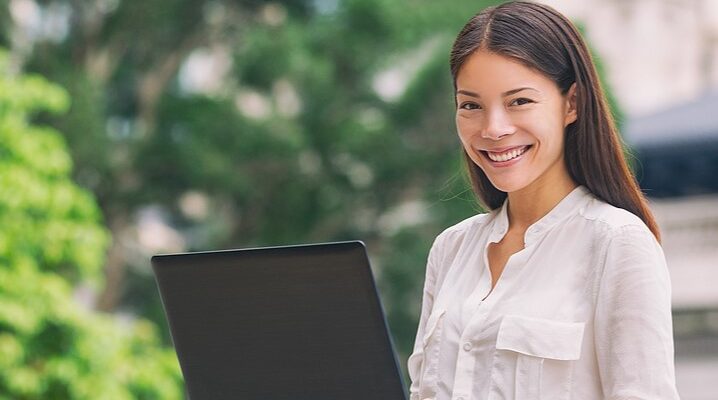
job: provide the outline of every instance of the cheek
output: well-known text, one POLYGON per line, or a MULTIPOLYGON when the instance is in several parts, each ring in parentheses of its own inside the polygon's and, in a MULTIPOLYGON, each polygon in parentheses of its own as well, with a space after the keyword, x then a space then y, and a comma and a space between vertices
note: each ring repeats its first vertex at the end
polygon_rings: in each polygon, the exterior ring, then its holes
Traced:
POLYGON ((482 170, 485 171, 485 166, 481 164, 483 162, 478 154, 469 150, 465 149, 469 157, 474 165, 478 167, 482 170))
POLYGON ((471 142, 471 138, 476 130, 476 122, 470 119, 460 116, 456 116, 456 124, 457 132, 462 143, 462 144, 466 145, 471 142))
POLYGON ((457 117, 457 125, 456 123, 458 137, 464 150, 468 155, 471 160, 476 164, 481 167, 479 155, 473 150, 472 144, 474 144, 473 136, 471 128, 469 128, 465 118, 462 122, 460 117, 457 117))
POLYGON ((562 124, 549 124, 547 123, 536 130, 536 138, 546 154, 543 155, 553 157, 557 153, 562 153, 564 144, 564 130, 562 124))

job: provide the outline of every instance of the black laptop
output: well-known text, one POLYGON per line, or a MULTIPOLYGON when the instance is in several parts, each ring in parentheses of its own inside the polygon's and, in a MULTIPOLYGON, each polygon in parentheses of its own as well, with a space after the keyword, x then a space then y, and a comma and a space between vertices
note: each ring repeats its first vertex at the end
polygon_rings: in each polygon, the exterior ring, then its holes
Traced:
POLYGON ((325 400, 406 400, 405 388, 363 242, 357 241, 153 256, 152 263, 171 333, 190 399, 325 400))

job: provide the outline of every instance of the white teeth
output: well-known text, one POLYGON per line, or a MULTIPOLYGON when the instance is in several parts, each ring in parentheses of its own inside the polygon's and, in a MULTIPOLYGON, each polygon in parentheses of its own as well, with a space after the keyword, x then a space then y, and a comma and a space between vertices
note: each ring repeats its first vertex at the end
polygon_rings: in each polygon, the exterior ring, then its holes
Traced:
POLYGON ((487 150, 487 153, 490 159, 497 162, 502 162, 510 160, 519 156, 527 150, 529 146, 523 146, 523 147, 516 149, 511 150, 503 153, 493 153, 487 150))

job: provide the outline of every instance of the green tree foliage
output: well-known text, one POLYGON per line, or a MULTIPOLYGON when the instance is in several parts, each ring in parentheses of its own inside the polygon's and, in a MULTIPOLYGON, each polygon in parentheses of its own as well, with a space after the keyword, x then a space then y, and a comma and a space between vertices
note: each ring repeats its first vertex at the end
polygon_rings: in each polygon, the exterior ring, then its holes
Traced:
POLYGON ((161 348, 154 325, 146 321, 123 322, 109 316, 97 314, 77 301, 75 288, 82 284, 96 287, 101 281, 101 268, 109 235, 101 225, 100 212, 91 194, 77 186, 70 177, 72 163, 61 135, 53 129, 30 124, 30 118, 40 112, 61 112, 68 107, 68 97, 64 91, 37 76, 10 75, 6 54, 0 52, 0 200, 0 399, 141 399, 161 399, 180 398, 182 393, 179 371, 174 354, 161 348))
POLYGON ((74 178, 96 195, 115 240, 106 269, 108 278, 99 307, 110 311, 126 306, 163 322, 146 255, 132 236, 145 209, 160 209, 165 221, 182 235, 188 250, 353 239, 362 239, 368 244, 402 357, 407 357, 413 340, 426 256, 432 238, 443 228, 477 211, 459 172, 459 145, 453 126, 453 100, 447 62, 452 39, 468 17, 493 1, 458 1, 450 7, 437 2, 409 0, 284 1, 117 1, 111 9, 58 0, 49 3, 66 5, 73 21, 64 40, 39 41, 24 62, 24 68, 50 77, 69 89, 73 102, 68 114, 47 121, 65 133, 76 166, 74 178), (194 53, 222 49, 232 62, 220 89, 208 94, 188 91, 180 79, 181 67, 194 53), (199 193, 209 202, 207 215, 189 215, 181 203, 191 193, 199 193), (253 111, 244 104, 246 97, 264 104, 264 112, 253 111), (392 93, 382 93, 376 86, 396 86, 392 93))
MULTIPOLYGON (((432 239, 444 228, 479 211, 461 173, 460 144, 455 134, 453 92, 447 63, 453 38, 471 15, 499 0, 457 0, 450 3, 427 0, 292 0, 277 1, 235 0, 126 0, 106 1, 36 0, 43 7, 57 6, 69 13, 66 35, 37 40, 20 63, 25 70, 43 74, 67 88, 73 100, 69 113, 44 119, 64 133, 75 164, 74 179, 95 194, 114 239, 105 268, 107 283, 100 291, 98 308, 110 311, 129 308, 166 326, 148 262, 150 251, 137 239, 145 213, 150 209, 183 239, 184 249, 194 250, 354 239, 367 242, 404 367, 414 339, 427 253, 432 239), (230 67, 221 77, 219 87, 207 92, 189 90, 181 75, 192 57, 202 53, 222 54, 230 67), (199 199, 200 207, 187 207, 199 199)), ((205 72, 211 79, 216 71, 205 72)))

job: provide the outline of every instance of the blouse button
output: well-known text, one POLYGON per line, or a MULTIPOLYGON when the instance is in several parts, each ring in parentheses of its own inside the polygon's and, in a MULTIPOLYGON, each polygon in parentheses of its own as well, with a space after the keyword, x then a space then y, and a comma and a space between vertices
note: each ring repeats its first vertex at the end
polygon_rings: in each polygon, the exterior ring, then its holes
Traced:
POLYGON ((465 344, 464 342, 463 349, 466 351, 470 351, 472 348, 472 344, 470 342, 466 342, 465 344))

